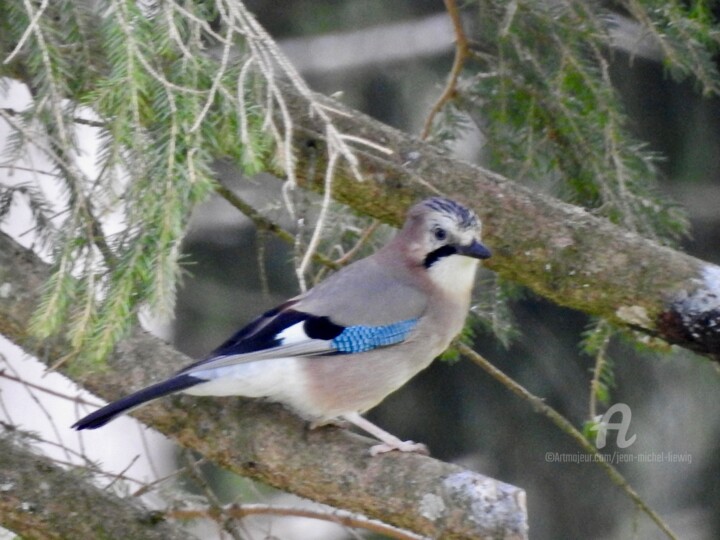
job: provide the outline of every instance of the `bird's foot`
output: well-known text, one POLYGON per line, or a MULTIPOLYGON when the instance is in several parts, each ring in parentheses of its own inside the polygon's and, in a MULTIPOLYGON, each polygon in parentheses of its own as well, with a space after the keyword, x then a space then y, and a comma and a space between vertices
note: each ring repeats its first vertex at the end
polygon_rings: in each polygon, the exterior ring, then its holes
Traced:
POLYGON ((430 455, 427 447, 423 444, 410 441, 403 441, 391 434, 383 430, 363 417, 358 412, 342 414, 343 419, 372 435, 383 443, 371 447, 370 452, 371 456, 374 456, 396 450, 402 452, 412 452, 426 455, 430 455))
POLYGON ((375 445, 370 448, 370 452, 371 456, 375 456, 381 454, 393 451, 417 453, 423 455, 431 455, 426 445, 420 443, 416 443, 412 441, 405 441, 397 440, 397 442, 386 442, 381 444, 375 445))

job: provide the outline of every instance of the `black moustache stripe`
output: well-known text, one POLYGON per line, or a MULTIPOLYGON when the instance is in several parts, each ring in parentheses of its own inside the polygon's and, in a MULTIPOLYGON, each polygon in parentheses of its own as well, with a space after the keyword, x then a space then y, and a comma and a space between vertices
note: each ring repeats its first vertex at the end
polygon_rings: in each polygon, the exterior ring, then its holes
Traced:
POLYGON ((429 268, 435 263, 439 260, 447 256, 452 255, 457 253, 457 249, 451 245, 445 245, 431 252, 426 256, 423 264, 425 268, 429 268))

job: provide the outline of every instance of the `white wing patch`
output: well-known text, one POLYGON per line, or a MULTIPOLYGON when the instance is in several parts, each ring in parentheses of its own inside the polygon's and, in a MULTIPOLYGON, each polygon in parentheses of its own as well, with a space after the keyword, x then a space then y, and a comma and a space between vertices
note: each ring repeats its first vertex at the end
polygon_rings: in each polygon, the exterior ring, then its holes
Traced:
POLYGON ((277 334, 277 338, 281 343, 284 346, 306 342, 310 339, 305 332, 304 327, 304 320, 285 329, 281 332, 277 334))

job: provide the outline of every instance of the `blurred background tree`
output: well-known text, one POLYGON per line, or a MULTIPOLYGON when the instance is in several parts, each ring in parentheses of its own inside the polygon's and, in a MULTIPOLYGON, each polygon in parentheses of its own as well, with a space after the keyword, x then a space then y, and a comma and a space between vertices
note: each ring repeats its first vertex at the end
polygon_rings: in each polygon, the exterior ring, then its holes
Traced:
MULTIPOLYGON (((247 11, 254 13, 312 89, 327 95, 340 93, 342 102, 404 132, 423 134, 452 153, 572 203, 652 239, 677 246, 705 260, 718 262, 719 137, 716 2, 468 2, 463 5, 462 35, 440 2, 375 0, 362 2, 288 1, 281 8, 269 2, 137 3, 118 1, 100 5, 71 2, 8 2, 0 6, 3 85, 22 80, 30 94, 23 106, 4 106, 1 117, 9 131, 4 171, 16 170, 36 144, 50 166, 23 183, 7 177, 0 193, 0 214, 21 203, 31 210, 38 248, 46 251, 57 268, 34 324, 39 335, 50 336, 70 320, 71 366, 97 365, 144 307, 175 315, 170 331, 175 346, 192 356, 201 356, 255 314, 298 292, 298 279, 312 283, 325 268, 302 265, 319 213, 325 225, 319 250, 331 259, 368 254, 390 231, 346 212, 304 191, 286 189, 266 172, 293 177, 287 127, 267 110, 282 108, 268 70, 289 76, 247 11), (256 228, 213 192, 218 179, 255 208, 296 234, 294 246, 256 228), (455 79, 449 97, 431 118, 454 56, 455 79), (83 162, 79 132, 98 143, 83 162), (176 296, 180 259, 193 262, 176 296)), ((714 538, 720 531, 717 514, 718 432, 713 394, 718 378, 715 367, 680 350, 661 356, 616 338, 606 323, 554 305, 484 272, 477 294, 476 346, 497 365, 580 426, 611 402, 629 403, 638 440, 632 453, 685 456, 684 461, 620 465, 632 484, 683 538, 714 538)), ((549 462, 545 452, 577 452, 564 435, 472 365, 439 362, 371 413, 370 418, 403 437, 427 442, 435 455, 523 487, 529 492, 530 531, 534 538, 651 536, 656 531, 593 465, 549 462)))

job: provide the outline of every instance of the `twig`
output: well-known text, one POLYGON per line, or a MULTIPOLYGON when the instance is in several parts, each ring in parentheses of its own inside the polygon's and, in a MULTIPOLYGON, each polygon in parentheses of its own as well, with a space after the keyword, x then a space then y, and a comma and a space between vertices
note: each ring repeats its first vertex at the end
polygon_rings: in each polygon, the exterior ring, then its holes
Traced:
POLYGON ((28 382, 22 379, 14 366, 3 357, 8 369, 11 370, 21 386, 23 386, 28 395, 46 418, 52 431, 57 439, 59 446, 69 461, 71 458, 69 448, 64 443, 61 435, 56 424, 53 420, 53 416, 45 405, 38 397, 35 392, 35 387, 28 382))
POLYGON ((199 129, 204 119, 207 115, 210 109, 221 82, 227 71, 229 61, 233 43, 232 43, 234 28, 228 24, 226 29, 227 35, 225 39, 220 65, 214 78, 208 96, 202 109, 196 118, 194 123, 188 133, 193 133, 199 129))
POLYGON ((266 252, 267 244, 267 231, 263 229, 258 229, 256 237, 257 241, 257 264, 260 283, 260 289, 262 293, 266 298, 270 298, 271 294, 267 267, 267 256, 266 252))
MULTIPOLYGON (((0 426, 7 431, 20 432, 29 440, 42 445, 47 445, 58 449, 82 461, 84 464, 78 465, 77 461, 71 460, 66 461, 58 458, 52 458, 53 462, 64 467, 79 467, 87 470, 94 474, 110 478, 114 481, 118 479, 128 482, 132 482, 143 486, 150 485, 138 479, 126 475, 122 472, 118 473, 112 473, 103 470, 94 462, 88 458, 84 450, 78 451, 68 447, 66 444, 53 441, 42 437, 36 432, 24 431, 20 431, 16 424, 0 421, 0 426)), ((165 478, 154 481, 155 484, 166 479, 165 478)))
POLYGON ((335 264, 341 266, 345 265, 355 257, 359 250, 363 247, 378 227, 380 223, 378 220, 374 220, 362 233, 355 245, 342 256, 335 260, 335 264))
POLYGON ((470 55, 470 48, 469 43, 462 26, 462 22, 458 6, 455 0, 444 0, 445 5, 452 22, 455 35, 455 52, 453 64, 445 87, 441 95, 435 103, 427 117, 421 134, 421 139, 426 139, 429 135, 431 131, 433 120, 445 104, 453 98, 456 92, 457 82, 464 66, 465 62, 470 55))
POLYGON ((339 152, 333 149, 328 149, 329 153, 329 157, 325 175, 322 205, 320 213, 311 238, 301 262, 296 271, 303 290, 305 287, 305 274, 317 250, 328 213, 331 200, 331 191, 332 181, 339 156, 339 152))
MULTIPOLYGON (((598 395, 601 383, 601 377, 607 366, 607 358, 606 353, 610 338, 609 334, 605 336, 605 337, 596 354, 595 364, 590 385, 589 419, 589 420, 593 422, 597 414, 597 403, 598 395)), ((608 325, 608 323, 604 321, 598 324, 608 325)))
MULTIPOLYGON (((85 125, 92 127, 101 128, 107 128, 108 126, 105 122, 88 119, 81 117, 76 116, 72 118, 74 123, 85 125)), ((5 107, 0 110, 1 110, 11 116, 21 116, 22 112, 9 107, 5 107)), ((53 174, 53 176, 58 176, 57 174, 53 174)))
POLYGON ((107 490, 111 488, 117 482, 125 477, 125 473, 140 459, 140 454, 136 454, 130 461, 119 473, 115 474, 109 484, 104 488, 107 490))
POLYGON ((20 51, 32 33, 34 33, 39 21, 49 4, 49 0, 44 0, 36 13, 32 16, 31 20, 17 44, 11 53, 7 56, 3 62, 6 65, 10 63, 20 51))
MULTIPOLYGON (((143 482, 137 482, 143 485, 134 492, 130 494, 133 497, 141 497, 152 490, 160 484, 172 478, 179 476, 188 472, 187 467, 179 467, 172 472, 166 475, 157 478, 151 482, 141 483, 143 482)), ((204 458, 198 460, 198 463, 204 463, 204 458)))
MULTIPOLYGON (((331 511, 323 511, 285 506, 254 504, 245 504, 241 505, 231 505, 223 508, 223 513, 238 520, 251 515, 274 515, 288 517, 301 517, 326 521, 339 524, 346 527, 359 528, 400 540, 417 540, 424 538, 412 533, 386 524, 381 522, 340 510, 331 511)), ((166 511, 166 516, 172 519, 187 520, 207 518, 213 519, 213 509, 184 509, 166 511)))
POLYGON ((13 174, 15 170, 18 170, 26 172, 30 172, 34 174, 38 174, 48 176, 55 178, 59 178, 61 176, 56 173, 49 172, 30 167, 24 167, 13 164, 11 165, 0 165, 0 169, 8 169, 12 172, 9 174, 13 174))
POLYGON ((20 383, 26 386, 59 398, 90 406, 96 407, 101 406, 97 403, 93 403, 85 400, 78 396, 72 396, 32 383, 26 381, 21 378, 6 373, 5 370, 0 369, 0 377, 15 382, 20 383))
POLYGON ((545 403, 542 398, 535 395, 494 366, 482 356, 464 343, 458 343, 458 349, 461 353, 474 362, 513 393, 530 403, 536 411, 542 414, 550 420, 562 431, 571 437, 583 450, 594 456, 594 460, 603 468, 612 481, 632 500, 639 509, 643 512, 672 540, 677 540, 677 537, 661 517, 653 510, 647 504, 621 474, 611 463, 607 462, 602 454, 562 415, 553 408, 545 403))
MULTIPOLYGON (((281 227, 276 223, 262 215, 251 205, 246 202, 231 190, 223 185, 216 186, 216 192, 228 202, 236 208, 252 221, 258 229, 272 233, 285 242, 292 245, 295 243, 295 236, 281 227)), ((340 268, 340 265, 331 259, 319 253, 314 253, 312 256, 313 260, 321 264, 336 270, 340 268)))
POLYGON ((87 239, 95 245, 102 255, 108 267, 113 268, 116 264, 116 258, 108 244, 100 223, 93 213, 91 204, 84 195, 79 185, 79 179, 84 177, 82 173, 68 156, 70 147, 64 141, 54 145, 52 141, 47 146, 41 144, 25 126, 20 123, 14 121, 14 117, 21 116, 20 112, 7 108, 0 108, 0 117, 7 122, 9 126, 19 132, 39 150, 43 153, 65 173, 65 178, 73 180, 67 184, 78 199, 80 210, 84 216, 88 231, 87 239))
MULTIPOLYGON (((363 230, 361 235, 353 247, 349 249, 346 253, 337 258, 334 262, 339 268, 352 262, 354 258, 362 247, 369 239, 380 224, 379 220, 374 220, 371 224, 363 230)), ((324 266, 317 272, 314 278, 314 283, 319 283, 324 277, 330 267, 324 266)))
POLYGON ((198 467, 198 463, 188 449, 183 452, 187 467, 188 472, 203 491, 207 500, 211 506, 206 515, 221 525, 226 532, 236 540, 242 540, 239 530, 234 522, 234 518, 220 502, 198 467))

